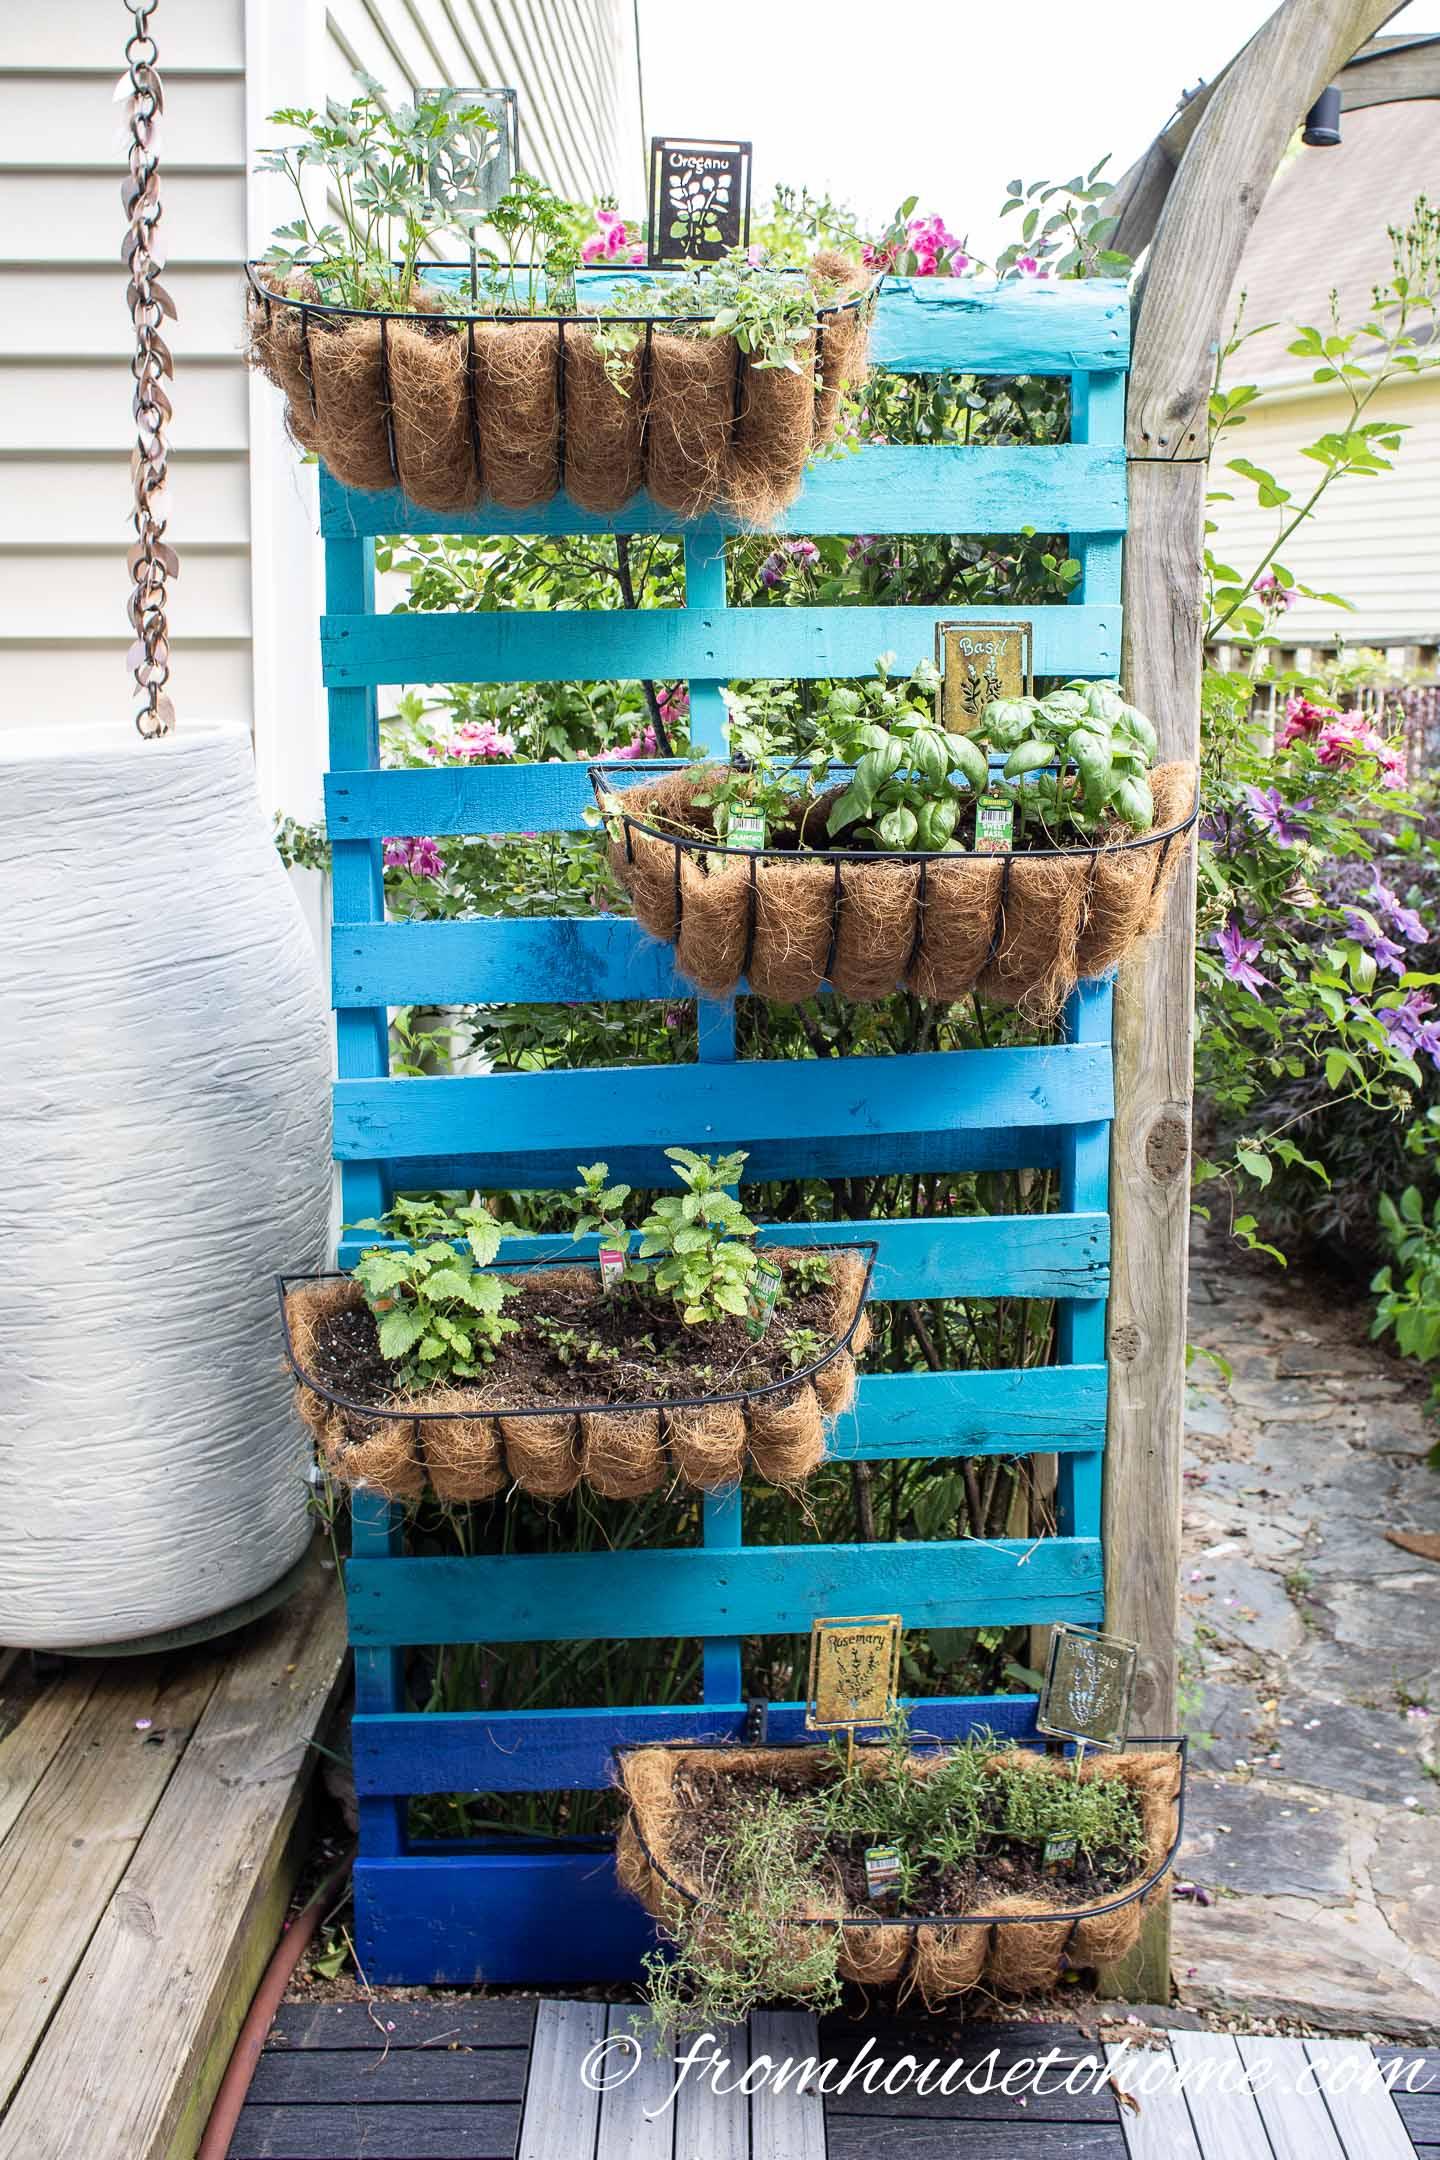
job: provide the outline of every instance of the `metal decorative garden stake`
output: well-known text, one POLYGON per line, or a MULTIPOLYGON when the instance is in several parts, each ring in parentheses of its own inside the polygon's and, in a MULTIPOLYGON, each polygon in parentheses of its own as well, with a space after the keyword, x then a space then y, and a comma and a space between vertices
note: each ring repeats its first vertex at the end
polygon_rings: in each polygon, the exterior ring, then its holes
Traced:
POLYGON ((126 658, 136 684, 135 725, 145 739, 166 735, 175 727, 175 710, 167 691, 169 676, 167 581, 180 575, 177 555, 164 539, 167 520, 156 510, 167 481, 166 424, 174 414, 163 380, 173 378, 173 359, 159 328, 164 317, 177 318, 173 301, 157 276, 165 261, 158 234, 162 213, 157 123, 164 106, 156 42, 148 22, 159 0, 124 0, 134 25, 125 47, 128 86, 129 172, 121 187, 129 223, 121 254, 129 273, 126 296, 136 340, 131 370, 135 385, 132 407, 138 437, 132 455, 135 539, 126 561, 133 583, 127 614, 135 636, 126 658))
POLYGON ((443 99, 462 111, 479 108, 486 117, 448 132, 430 160, 429 185, 435 201, 449 209, 456 227, 466 232, 469 244, 471 301, 478 302, 478 254, 474 235, 498 205, 518 171, 518 96, 514 87, 441 88, 416 92, 421 102, 443 99))
POLYGON ((676 267, 686 263, 719 261, 730 249, 748 246, 751 204, 751 144, 747 142, 713 142, 652 137, 650 148, 647 261, 648 267, 676 267))

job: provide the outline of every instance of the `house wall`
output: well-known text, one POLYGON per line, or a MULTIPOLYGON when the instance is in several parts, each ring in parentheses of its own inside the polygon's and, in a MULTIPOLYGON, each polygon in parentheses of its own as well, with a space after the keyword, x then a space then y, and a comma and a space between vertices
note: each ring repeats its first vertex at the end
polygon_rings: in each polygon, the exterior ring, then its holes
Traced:
MULTIPOLYGON (((1302 582, 1350 600, 1351 611, 1301 599, 1277 626, 1286 645, 1325 644, 1340 636, 1348 646, 1434 646, 1440 634, 1440 381, 1431 376, 1385 389, 1375 397, 1364 418, 1401 421, 1407 427, 1390 472, 1335 481, 1306 525, 1283 548, 1281 561, 1302 582)), ((1276 391, 1251 406, 1246 424, 1228 436, 1225 457, 1243 457, 1274 474, 1299 502, 1323 474, 1321 466, 1303 455, 1303 446, 1345 425, 1348 403, 1334 396, 1299 396, 1276 391)), ((1217 530, 1211 542, 1219 558, 1245 575, 1258 562, 1282 523, 1280 512, 1259 509, 1252 486, 1217 463, 1211 485, 1234 493, 1234 500, 1211 507, 1217 530)))
MULTIPOLYGON (((162 0, 152 20, 167 97, 161 140, 167 282, 180 318, 166 329, 176 363, 168 519, 182 574, 172 588, 172 688, 179 717, 228 714, 253 724, 262 789, 270 803, 306 815, 315 809, 321 759, 315 655, 316 564, 314 478, 284 441, 277 395, 243 368, 240 266, 285 212, 272 183, 249 172, 274 106, 348 94, 357 64, 399 94, 443 82, 513 83, 519 91, 523 160, 563 190, 584 197, 621 188, 635 200, 643 167, 634 86, 633 12, 627 0, 330 0, 162 0)), ((125 554, 130 538, 130 334, 121 265, 124 110, 112 95, 122 68, 125 19, 119 0, 61 0, 8 11, 0 61, 0 728, 42 717, 57 727, 108 718, 129 727, 125 554)))

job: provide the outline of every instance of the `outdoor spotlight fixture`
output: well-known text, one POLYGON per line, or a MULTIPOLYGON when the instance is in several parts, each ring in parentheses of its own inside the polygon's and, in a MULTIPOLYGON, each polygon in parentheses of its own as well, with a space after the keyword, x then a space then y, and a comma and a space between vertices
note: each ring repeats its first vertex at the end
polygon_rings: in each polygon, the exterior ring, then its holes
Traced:
POLYGON ((1323 91, 1305 117, 1302 138, 1305 145, 1313 147, 1338 147, 1342 140, 1340 123, 1341 111, 1341 93, 1338 84, 1332 84, 1323 91))

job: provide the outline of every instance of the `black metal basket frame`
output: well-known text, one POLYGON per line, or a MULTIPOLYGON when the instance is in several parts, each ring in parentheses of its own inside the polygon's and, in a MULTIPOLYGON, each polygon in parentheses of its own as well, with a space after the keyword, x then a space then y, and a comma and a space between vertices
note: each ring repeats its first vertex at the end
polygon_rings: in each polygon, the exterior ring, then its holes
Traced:
MULTIPOLYGON (((1188 817, 1166 828, 1134 836, 1128 840, 1060 848, 992 850, 980 855, 930 850, 883 851, 855 849, 750 849, 730 846, 700 834, 686 835, 668 831, 622 809, 606 811, 606 799, 619 802, 614 762, 594 761, 587 768, 598 809, 612 827, 617 818, 623 829, 627 863, 633 863, 635 832, 674 849, 674 941, 678 941, 683 920, 682 861, 689 854, 703 875, 709 875, 705 858, 714 855, 748 860, 746 941, 739 974, 745 977, 752 961, 758 920, 757 868, 761 861, 795 867, 833 864, 830 940, 822 978, 829 980, 836 958, 844 897, 843 868, 848 863, 871 867, 918 866, 915 932, 902 974, 911 973, 923 950, 930 865, 999 860, 1002 869, 995 923, 983 968, 995 960, 1001 940, 1014 862, 1084 859, 1090 863, 1086 902, 1101 862, 1117 854, 1158 846, 1160 851, 1151 885, 1162 875, 1172 845, 1195 826, 1199 815, 1199 788, 1188 817)), ((681 761, 624 761, 625 777, 664 775, 687 768, 681 761)), ((847 772, 850 768, 831 764, 830 773, 847 772)))
MULTIPOLYGON (((885 1916, 860 1913, 824 1916, 794 1915, 784 1925, 835 1928, 902 1928, 912 1932, 972 1926, 1001 1927, 1071 1923, 1063 1951, 1068 1951, 1079 1924, 1120 1909, 1148 1895, 1173 1867, 1184 1833, 1188 1738, 1184 1735, 1128 1737, 1116 1752, 1173 1748, 1180 1770, 1175 1833, 1162 1860, 1141 1880, 1113 1898, 1077 1909, 1071 1907, 1033 1914, 986 1914, 885 1916)), ((663 1742, 620 1743, 611 1751, 618 1768, 629 1755, 661 1749, 674 1753, 792 1752, 796 1746, 812 1746, 819 1753, 822 1741, 748 1743, 731 1738, 663 1742)), ((654 1855, 631 1809, 632 1826, 645 1858, 664 1883, 693 1908, 703 1901, 691 1887, 675 1878, 654 1855)), ((997 1752, 1025 1751, 1047 1756, 1055 1743, 996 1735, 997 1752)), ((938 1739, 929 1747, 915 1745, 911 1753, 926 1756, 944 1752, 957 1743, 938 1739)))
MULTIPOLYGON (((557 400, 557 486, 563 489, 565 478, 567 419, 566 392, 566 330, 623 325, 644 327, 639 367, 640 454, 643 461, 648 436, 655 330, 714 322, 715 314, 633 315, 604 311, 552 315, 356 309, 329 302, 304 300, 268 287, 256 275, 265 265, 248 260, 244 267, 253 305, 259 302, 268 328, 276 305, 299 311, 302 363, 312 419, 319 419, 310 335, 311 317, 335 324, 347 320, 380 322, 380 392, 392 477, 401 484, 395 440, 388 324, 399 322, 466 331, 466 417, 471 451, 477 474, 482 472, 480 433, 475 404, 475 328, 478 323, 512 327, 550 324, 557 329, 555 364, 557 400)), ((822 318, 872 306, 884 274, 860 292, 816 308, 817 324, 822 318)), ((737 339, 732 380, 731 426, 741 419, 747 356, 737 339)))
MULTIPOLYGON (((807 1251, 865 1254, 866 1265, 854 1316, 822 1357, 783 1378, 747 1389, 699 1396, 515 1406, 485 1404, 454 1410, 415 1410, 402 1400, 387 1406, 362 1403, 329 1387, 306 1372, 295 1354, 285 1302, 290 1290, 306 1285, 355 1279, 343 1269, 275 1276, 286 1361, 298 1381, 319 1397, 350 1415, 378 1424, 412 1419, 415 1424, 493 1418, 576 1416, 698 1409, 763 1399, 801 1386, 847 1351, 868 1305, 879 1246, 871 1239, 806 1246, 761 1246, 759 1252, 807 1251)), ((479 1272, 508 1277, 525 1277, 556 1269, 598 1269, 598 1263, 583 1256, 559 1256, 535 1261, 492 1263, 479 1272)))

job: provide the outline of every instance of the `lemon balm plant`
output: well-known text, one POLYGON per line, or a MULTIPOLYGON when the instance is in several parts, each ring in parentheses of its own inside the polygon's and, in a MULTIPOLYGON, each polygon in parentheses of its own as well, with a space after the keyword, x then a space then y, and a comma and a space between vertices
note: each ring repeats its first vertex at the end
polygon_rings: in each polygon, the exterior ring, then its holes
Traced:
POLYGON ((655 1260, 654 1285, 679 1306, 687 1325, 720 1320, 726 1315, 745 1317, 749 1308, 748 1288, 757 1263, 753 1239, 757 1227, 725 1187, 738 1182, 746 1157, 740 1152, 712 1160, 680 1147, 665 1150, 684 1189, 684 1194, 659 1196, 641 1226, 640 1260, 655 1260))
POLYGON ((400 1198, 382 1217, 367 1219, 358 1226, 402 1242, 374 1246, 361 1255, 353 1273, 376 1325, 379 1352, 394 1368, 397 1384, 413 1388, 480 1377, 505 1337, 517 1332, 517 1323, 502 1311, 512 1286, 486 1270, 495 1259, 506 1227, 478 1204, 452 1208, 439 1201, 400 1198))

